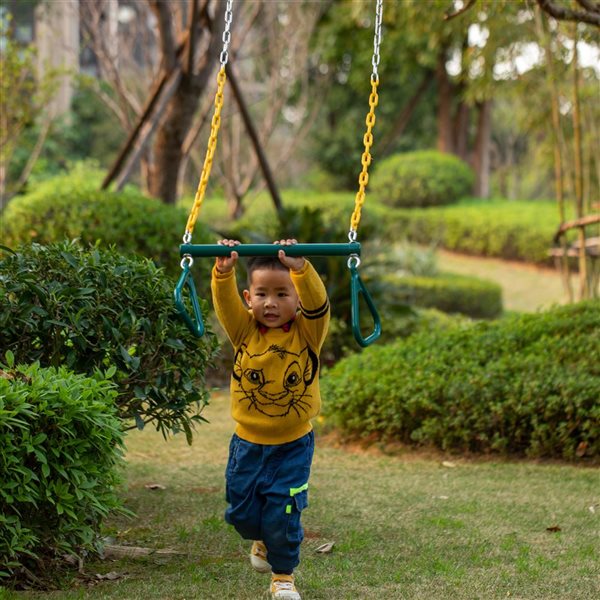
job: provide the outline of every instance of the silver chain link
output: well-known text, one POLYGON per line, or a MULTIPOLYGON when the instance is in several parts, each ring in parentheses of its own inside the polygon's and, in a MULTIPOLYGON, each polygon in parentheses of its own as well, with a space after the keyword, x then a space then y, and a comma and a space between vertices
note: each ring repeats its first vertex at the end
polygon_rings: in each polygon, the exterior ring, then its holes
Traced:
POLYGON ((376 7, 375 31, 374 38, 374 51, 372 61, 373 71, 371 77, 372 81, 376 82, 379 80, 378 69, 380 58, 380 53, 381 33, 383 9, 382 10, 383 0, 376 0, 376 7))
POLYGON ((228 49, 231 39, 231 27, 233 16, 233 0, 227 0, 225 15, 225 26, 224 31, 222 37, 223 45, 223 49, 220 55, 220 63, 223 68, 228 62, 228 49))

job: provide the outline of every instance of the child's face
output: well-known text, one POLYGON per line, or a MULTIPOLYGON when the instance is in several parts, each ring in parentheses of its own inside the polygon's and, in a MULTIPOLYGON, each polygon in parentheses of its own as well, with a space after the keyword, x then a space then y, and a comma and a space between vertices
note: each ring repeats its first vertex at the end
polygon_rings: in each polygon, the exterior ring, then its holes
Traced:
POLYGON ((268 328, 278 328, 293 319, 299 306, 299 297, 292 283, 288 270, 268 269, 257 269, 252 273, 250 286, 249 290, 244 290, 244 297, 256 320, 268 328))

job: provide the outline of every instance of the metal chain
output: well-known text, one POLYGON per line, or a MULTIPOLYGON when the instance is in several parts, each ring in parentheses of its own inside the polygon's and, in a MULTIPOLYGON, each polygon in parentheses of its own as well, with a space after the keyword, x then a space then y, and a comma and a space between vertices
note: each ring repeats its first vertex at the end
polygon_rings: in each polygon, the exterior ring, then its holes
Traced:
POLYGON ((362 169, 358 179, 359 183, 359 188, 355 200, 355 207, 351 219, 350 229, 348 235, 350 242, 356 241, 357 237, 357 230, 360 222, 361 214, 361 210, 365 200, 365 192, 369 177, 368 169, 372 161, 372 157, 370 152, 373 142, 373 137, 372 130, 375 124, 375 108, 378 104, 378 96, 377 89, 379 82, 378 66, 380 61, 380 56, 379 51, 381 40, 382 8, 383 0, 377 0, 376 5, 375 33, 374 38, 374 51, 372 60, 373 70, 371 77, 371 93, 369 97, 369 111, 366 118, 366 124, 367 128, 363 138, 364 147, 364 151, 361 158, 362 169))
POLYGON ((224 31, 222 37, 223 45, 223 49, 220 55, 220 63, 223 68, 228 62, 228 49, 231 39, 231 25, 233 17, 233 9, 232 11, 233 0, 227 0, 225 15, 225 26, 224 31))
POLYGON ((211 130, 209 138, 202 171, 193 206, 188 219, 184 236, 183 241, 187 244, 191 242, 191 238, 195 225, 204 197, 212 167, 213 159, 217 144, 218 132, 221 121, 221 112, 223 104, 223 91, 226 80, 225 66, 222 66, 218 74, 218 84, 214 104, 214 111, 211 123, 211 130))
MULTIPOLYGON (((184 244, 191 243, 192 235, 205 194, 216 148, 221 119, 221 113, 223 105, 223 93, 226 80, 225 66, 228 60, 228 49, 231 39, 231 27, 233 15, 232 8, 234 0, 227 0, 225 15, 225 25, 222 37, 223 43, 223 49, 220 56, 221 67, 217 77, 217 89, 214 102, 214 111, 211 123, 211 130, 207 146, 202 172, 191 211, 188 218, 183 239, 184 244)), ((192 260, 188 263, 191 267, 192 260)))
POLYGON ((381 32, 383 9, 382 11, 383 0, 377 0, 376 7, 375 32, 374 37, 374 50, 372 60, 373 71, 372 74, 372 81, 378 81, 379 76, 378 73, 378 68, 380 60, 380 54, 381 32))

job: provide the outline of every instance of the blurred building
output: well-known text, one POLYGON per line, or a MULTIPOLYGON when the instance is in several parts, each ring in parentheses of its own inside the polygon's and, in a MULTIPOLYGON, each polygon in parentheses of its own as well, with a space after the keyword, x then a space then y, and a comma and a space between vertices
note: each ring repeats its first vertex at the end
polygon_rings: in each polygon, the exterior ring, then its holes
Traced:
POLYGON ((37 51, 37 64, 40 75, 52 70, 59 73, 57 91, 48 107, 50 118, 68 113, 74 92, 74 82, 77 74, 98 75, 98 59, 86 41, 86 35, 81 20, 81 11, 92 8, 98 16, 97 26, 107 42, 106 45, 115 58, 118 52, 118 39, 119 11, 127 10, 129 3, 116 0, 39 0, 4 0, 2 9, 2 13, 11 15, 11 28, 14 39, 23 44, 33 44, 37 51))

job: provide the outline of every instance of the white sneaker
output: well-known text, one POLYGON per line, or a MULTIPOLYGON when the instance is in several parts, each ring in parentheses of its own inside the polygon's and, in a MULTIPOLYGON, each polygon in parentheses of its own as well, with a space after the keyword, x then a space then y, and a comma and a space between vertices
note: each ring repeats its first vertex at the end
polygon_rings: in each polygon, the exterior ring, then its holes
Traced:
POLYGON ((266 547, 262 541, 254 541, 251 549, 250 558, 251 566, 257 571, 261 573, 266 573, 271 572, 271 566, 266 559, 267 555, 267 551, 266 547))
POLYGON ((272 574, 271 587, 270 585, 271 598, 274 600, 301 600, 301 597, 294 584, 294 575, 276 574, 272 574))

